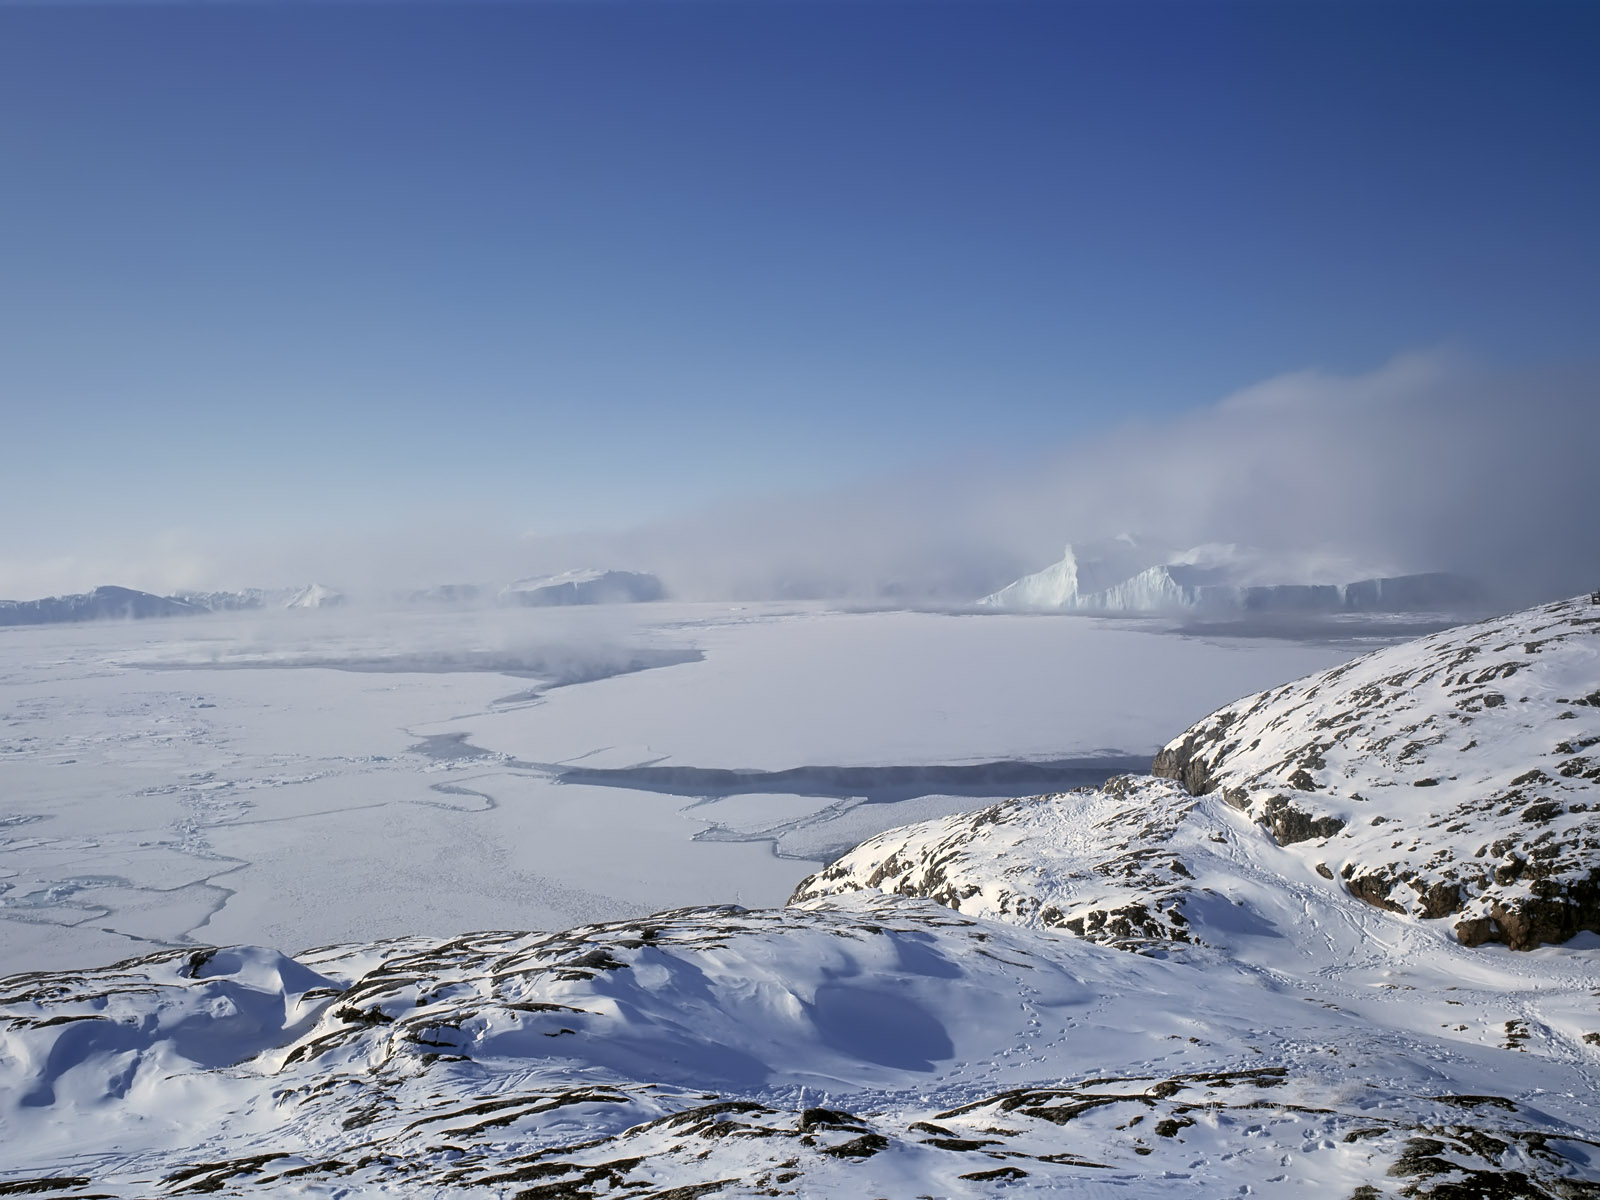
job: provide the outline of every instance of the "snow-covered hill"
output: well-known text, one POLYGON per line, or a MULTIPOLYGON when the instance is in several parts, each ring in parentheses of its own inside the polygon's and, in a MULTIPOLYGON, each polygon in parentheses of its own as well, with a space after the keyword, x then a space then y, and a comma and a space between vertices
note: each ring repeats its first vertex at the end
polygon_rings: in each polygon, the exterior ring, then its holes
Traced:
POLYGON ((1022 578, 979 601, 983 606, 1016 611, 1065 611, 1110 614, 1194 612, 1214 616, 1272 613, 1308 613, 1455 611, 1481 603, 1481 588, 1461 577, 1438 573, 1328 580, 1328 567, 1312 569, 1271 564, 1260 556, 1232 546, 1203 546, 1179 553, 1160 550, 1128 539, 1089 548, 1067 546, 1062 559, 1041 571, 1022 578))
POLYGON ((1577 1198, 1600 1194, 1600 939, 1591 932, 1519 953, 1427 916, 1434 879, 1455 879, 1468 922, 1483 903, 1504 934, 1536 900, 1562 904, 1580 925, 1576 870, 1597 864, 1591 742, 1600 747, 1600 608, 1573 600, 1386 650, 1222 709, 1162 751, 1164 777, 1122 777, 1099 789, 1025 799, 881 834, 804 883, 786 909, 695 908, 557 933, 484 933, 284 954, 248 948, 167 951, 97 971, 18 975, 0 981, 0 1194, 642 1197, 1095 1195, 1577 1198), (1387 896, 1367 884, 1389 856, 1405 866, 1387 896), (1523 866, 1503 883, 1495 877, 1508 838, 1523 866))
POLYGON ((0 601, 0 626, 70 623, 97 620, 125 620, 198 614, 204 609, 183 600, 114 586, 104 586, 87 593, 58 596, 28 601, 0 601))

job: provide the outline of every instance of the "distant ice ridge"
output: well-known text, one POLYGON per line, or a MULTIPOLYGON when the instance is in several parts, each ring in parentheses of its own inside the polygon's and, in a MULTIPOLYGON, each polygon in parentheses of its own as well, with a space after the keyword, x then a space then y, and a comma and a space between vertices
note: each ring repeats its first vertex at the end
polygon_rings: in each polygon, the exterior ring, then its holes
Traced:
MULTIPOLYGON (((297 587, 274 589, 249 588, 236 590, 184 591, 166 596, 119 587, 103 586, 91 592, 26 601, 0 600, 0 626, 46 624, 117 619, 122 620, 246 611, 322 609, 346 605, 350 598, 334 588, 315 582, 297 587)), ((519 606, 551 606, 649 602, 665 598, 665 588, 653 574, 611 569, 584 569, 520 580, 497 590, 494 585, 452 584, 398 594, 391 599, 407 604, 434 605, 471 605, 485 603, 519 606)))
POLYGON ((282 606, 289 609, 306 609, 338 606, 346 601, 344 595, 319 583, 312 583, 296 591, 285 600, 282 606))
POLYGON ((502 603, 530 606, 550 606, 592 604, 649 602, 663 599, 664 590, 659 579, 652 574, 610 569, 581 569, 553 575, 541 576, 517 581, 502 589, 499 596, 502 603))
POLYGON ((1110 543, 1081 547, 1068 544, 1061 560, 980 600, 983 606, 1015 611, 1069 611, 1095 613, 1199 612, 1218 615, 1275 612, 1392 612, 1448 610, 1477 603, 1481 592, 1472 580, 1444 573, 1328 577, 1339 569, 1328 565, 1278 565, 1259 553, 1230 545, 1205 545, 1177 553, 1147 546, 1125 535, 1110 543))
POLYGON ((68 623, 98 620, 123 620, 195 614, 205 610, 181 597, 161 597, 121 587, 103 586, 91 592, 26 601, 0 601, 0 626, 68 623))
POLYGON ((212 612, 243 611, 273 607, 275 598, 280 602, 291 595, 293 591, 275 592, 258 588, 249 588, 229 591, 182 591, 175 594, 170 598, 203 610, 212 612))
POLYGON ((332 607, 347 602, 344 594, 322 584, 313 582, 299 587, 272 589, 250 588, 235 590, 179 592, 168 598, 204 611, 215 612, 228 612, 270 609, 302 609, 332 607))

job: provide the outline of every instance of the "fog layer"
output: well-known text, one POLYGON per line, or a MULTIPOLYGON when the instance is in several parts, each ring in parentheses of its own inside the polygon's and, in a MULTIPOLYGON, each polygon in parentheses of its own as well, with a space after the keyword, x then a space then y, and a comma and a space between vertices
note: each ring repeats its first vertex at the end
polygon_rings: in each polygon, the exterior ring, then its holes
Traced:
POLYGON ((1168 422, 1126 424, 1026 462, 961 464, 837 495, 733 506, 612 540, 603 549, 661 573, 681 595, 836 594, 871 596, 971 597, 1057 559, 1065 543, 1127 534, 1180 547, 1220 542, 1256 549, 1290 575, 1359 576, 1452 570, 1478 579, 1506 603, 1564 594, 1599 584, 1600 390, 1592 368, 1517 374, 1492 371, 1445 352, 1402 356, 1370 374, 1344 375, 1312 370, 1274 378, 1168 422))
POLYGON ((1406 354, 1371 372, 1345 375, 1314 369, 1277 377, 1162 422, 1126 422, 1025 459, 955 458, 910 473, 810 495, 735 496, 700 512, 644 522, 629 531, 555 537, 511 536, 517 513, 485 513, 482 525, 355 535, 332 512, 322 530, 288 534, 274 544, 206 544, 172 531, 100 554, 69 547, 51 562, 0 562, 0 594, 19 598, 116 582, 152 590, 285 584, 317 579, 358 594, 443 583, 500 581, 587 566, 653 571, 682 599, 829 598, 964 603, 1059 558, 1064 545, 1128 534, 1173 547, 1230 542, 1283 565, 1284 580, 1452 570, 1478 579, 1506 604, 1562 595, 1600 584, 1600 523, 1595 520, 1600 434, 1600 372, 1589 366, 1521 373, 1490 369, 1456 354, 1406 354))

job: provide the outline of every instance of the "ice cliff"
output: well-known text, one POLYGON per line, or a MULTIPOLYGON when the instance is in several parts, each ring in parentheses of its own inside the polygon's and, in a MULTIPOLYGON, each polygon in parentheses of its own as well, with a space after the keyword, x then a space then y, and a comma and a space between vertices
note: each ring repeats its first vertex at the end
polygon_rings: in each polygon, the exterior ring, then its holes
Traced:
POLYGON ((1087 548, 1066 547, 1062 560, 981 599, 982 606, 1015 611, 1063 611, 1107 614, 1192 613, 1220 616, 1260 613, 1311 613, 1450 611, 1480 603, 1482 591, 1472 581, 1442 572, 1370 577, 1341 582, 1295 580, 1308 571, 1289 564, 1275 568, 1258 555, 1229 546, 1201 546, 1179 553, 1144 547, 1129 539, 1087 548), (1291 581, 1276 581, 1275 574, 1291 581))

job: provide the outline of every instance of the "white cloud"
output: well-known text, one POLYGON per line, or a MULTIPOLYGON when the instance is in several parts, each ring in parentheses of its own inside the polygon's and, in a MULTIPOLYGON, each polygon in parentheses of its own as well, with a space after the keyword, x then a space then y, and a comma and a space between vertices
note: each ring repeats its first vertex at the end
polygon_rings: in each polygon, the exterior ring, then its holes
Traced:
POLYGON ((1129 424, 1023 463, 953 463, 919 475, 831 496, 726 508, 635 537, 635 554, 705 591, 724 591, 737 582, 754 592, 782 580, 866 593, 888 583, 953 595, 1015 568, 1036 569, 1057 556, 1064 541, 1104 538, 1131 530, 1178 545, 1224 542, 1258 547, 1286 561, 1330 560, 1375 573, 1454 569, 1480 578, 1516 602, 1600 583, 1600 461, 1600 381, 1593 370, 1514 374, 1490 370, 1456 353, 1403 354, 1377 370, 1347 376, 1311 369, 1271 379, 1165 422, 1129 424))

